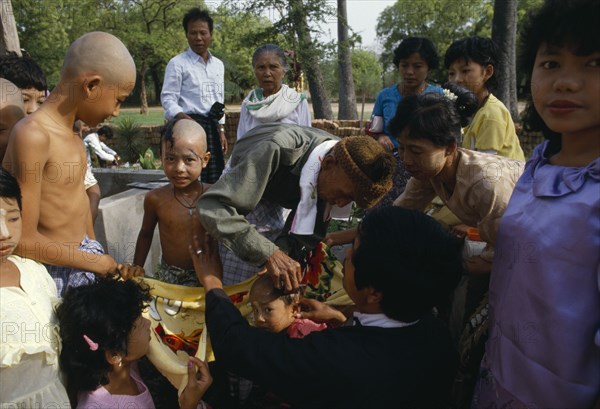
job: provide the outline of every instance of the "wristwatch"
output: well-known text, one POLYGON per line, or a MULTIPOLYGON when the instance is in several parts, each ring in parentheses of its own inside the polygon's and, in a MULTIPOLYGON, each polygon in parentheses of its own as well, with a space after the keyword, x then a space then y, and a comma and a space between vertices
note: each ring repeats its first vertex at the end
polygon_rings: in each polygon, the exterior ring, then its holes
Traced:
POLYGON ((218 129, 220 133, 221 132, 225 132, 225 128, 224 125, 219 125, 218 129))

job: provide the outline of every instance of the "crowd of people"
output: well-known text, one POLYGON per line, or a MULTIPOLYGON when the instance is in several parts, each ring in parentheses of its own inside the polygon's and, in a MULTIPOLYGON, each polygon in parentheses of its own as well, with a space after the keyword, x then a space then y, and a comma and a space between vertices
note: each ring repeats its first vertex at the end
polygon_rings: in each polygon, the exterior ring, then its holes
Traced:
POLYGON ((119 157, 102 142, 113 134, 106 126, 87 132, 115 115, 135 86, 136 66, 125 44, 104 31, 87 33, 72 43, 66 53, 59 81, 50 93, 42 70, 30 57, 0 57, 0 403, 1 407, 160 408, 157 385, 178 391, 176 400, 163 406, 186 408, 255 407, 600 408, 600 94, 600 3, 594 0, 548 0, 527 15, 521 35, 519 61, 532 89, 522 127, 546 137, 526 162, 511 114, 495 93, 499 50, 489 38, 471 37, 455 40, 443 56, 448 82, 440 86, 429 83, 427 74, 440 65, 435 44, 423 37, 406 37, 393 52, 400 80, 377 96, 368 135, 341 138, 312 127, 307 96, 284 84, 289 62, 285 51, 273 43, 257 47, 251 62, 258 84, 243 101, 235 146, 231 150, 224 135, 224 63, 210 52, 214 22, 207 11, 192 7, 182 19, 189 48, 168 62, 161 96, 166 122, 161 138, 161 160, 168 183, 145 194, 143 218, 132 263, 117 263, 95 239, 93 224, 101 194, 92 173, 90 151, 111 164, 119 157), (194 339, 156 333, 148 318, 157 308, 152 284, 158 280, 181 294, 197 290, 205 310, 194 339), (326 297, 304 298, 303 292, 323 246, 347 245, 346 257, 337 262, 344 275, 339 290, 347 295, 347 306, 330 305, 326 297), (183 382, 173 386, 144 363, 153 343, 184 343, 183 382), (328 233, 329 220, 354 203, 366 213, 355 229, 328 233), (163 255, 156 272, 143 270, 157 226, 163 255), (214 358, 198 359, 200 333, 209 337, 214 358), (475 252, 464 238, 476 231, 483 245, 475 252), (238 306, 238 296, 250 308, 246 317, 238 306), (232 295, 228 287, 242 284, 245 290, 232 295))

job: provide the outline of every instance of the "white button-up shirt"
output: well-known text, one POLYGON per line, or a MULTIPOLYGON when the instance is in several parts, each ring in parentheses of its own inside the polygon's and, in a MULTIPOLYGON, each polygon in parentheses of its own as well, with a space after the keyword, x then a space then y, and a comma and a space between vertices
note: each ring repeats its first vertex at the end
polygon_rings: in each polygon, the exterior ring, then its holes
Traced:
POLYGON ((91 133, 86 136, 83 141, 86 148, 87 154, 87 158, 88 166, 91 166, 91 154, 90 149, 93 150, 97 157, 102 160, 106 161, 111 162, 115 161, 115 156, 118 153, 112 149, 102 142, 101 142, 97 133, 91 133))
MULTIPOLYGON (((203 58, 189 48, 184 52, 171 59, 166 67, 164 81, 161 96, 161 102, 165 112, 165 117, 168 121, 180 113, 207 115, 212 105, 216 102, 224 102, 224 63, 209 52, 209 60, 205 62, 203 58)), ((225 124, 224 116, 219 122, 225 124)))

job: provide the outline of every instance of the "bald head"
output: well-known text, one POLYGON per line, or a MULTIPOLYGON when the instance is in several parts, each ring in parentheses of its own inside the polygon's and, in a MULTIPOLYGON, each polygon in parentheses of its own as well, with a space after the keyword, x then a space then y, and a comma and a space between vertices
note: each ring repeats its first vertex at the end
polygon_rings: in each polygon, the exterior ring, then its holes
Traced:
POLYGON ((66 54, 61 72, 61 78, 73 79, 83 75, 100 75, 107 83, 124 85, 128 83, 135 82, 135 63, 129 52, 123 43, 116 37, 111 34, 103 32, 90 32, 80 37, 72 43, 66 54))
POLYGON ((285 294, 282 290, 276 288, 270 275, 261 275, 256 280, 251 287, 249 295, 250 302, 254 302, 267 303, 279 298, 287 305, 296 304, 298 303, 300 297, 298 293, 285 294))
POLYGON ((176 122, 173 127, 173 137, 175 140, 181 138, 193 139, 195 143, 196 143, 202 148, 201 152, 204 153, 207 151, 207 147, 206 134, 202 126, 196 122, 192 120, 186 119, 181 119, 176 122))
POLYGON ((280 297, 283 294, 275 288, 271 278, 269 275, 263 275, 258 277, 251 287, 249 296, 251 301, 269 302, 280 297))

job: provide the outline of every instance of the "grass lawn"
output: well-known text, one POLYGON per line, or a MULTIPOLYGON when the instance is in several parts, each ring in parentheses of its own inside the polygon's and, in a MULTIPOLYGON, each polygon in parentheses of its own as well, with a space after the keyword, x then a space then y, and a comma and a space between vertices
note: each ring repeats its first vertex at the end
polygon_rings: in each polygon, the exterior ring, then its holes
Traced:
POLYGON ((110 121, 111 124, 119 124, 122 119, 127 117, 132 119, 139 125, 162 125, 164 122, 163 110, 162 107, 150 107, 148 115, 143 115, 139 113, 139 108, 125 108, 121 109, 120 115, 116 118, 112 118, 110 121))
MULTIPOLYGON (((123 108, 121 109, 120 116, 116 118, 112 118, 109 122, 112 124, 118 125, 122 119, 127 117, 132 119, 139 125, 160 125, 164 124, 163 108, 159 106, 154 107, 149 107, 149 111, 147 115, 143 115, 139 113, 139 107, 123 108)), ((368 121, 370 118, 371 112, 373 108, 373 103, 367 103, 365 106, 364 121, 368 121)), ((235 111, 240 111, 240 105, 228 105, 226 110, 235 111)), ((337 103, 333 103, 332 108, 334 112, 334 117, 336 117, 338 107, 337 103)), ((360 115, 361 104, 357 103, 358 114, 360 115)))

